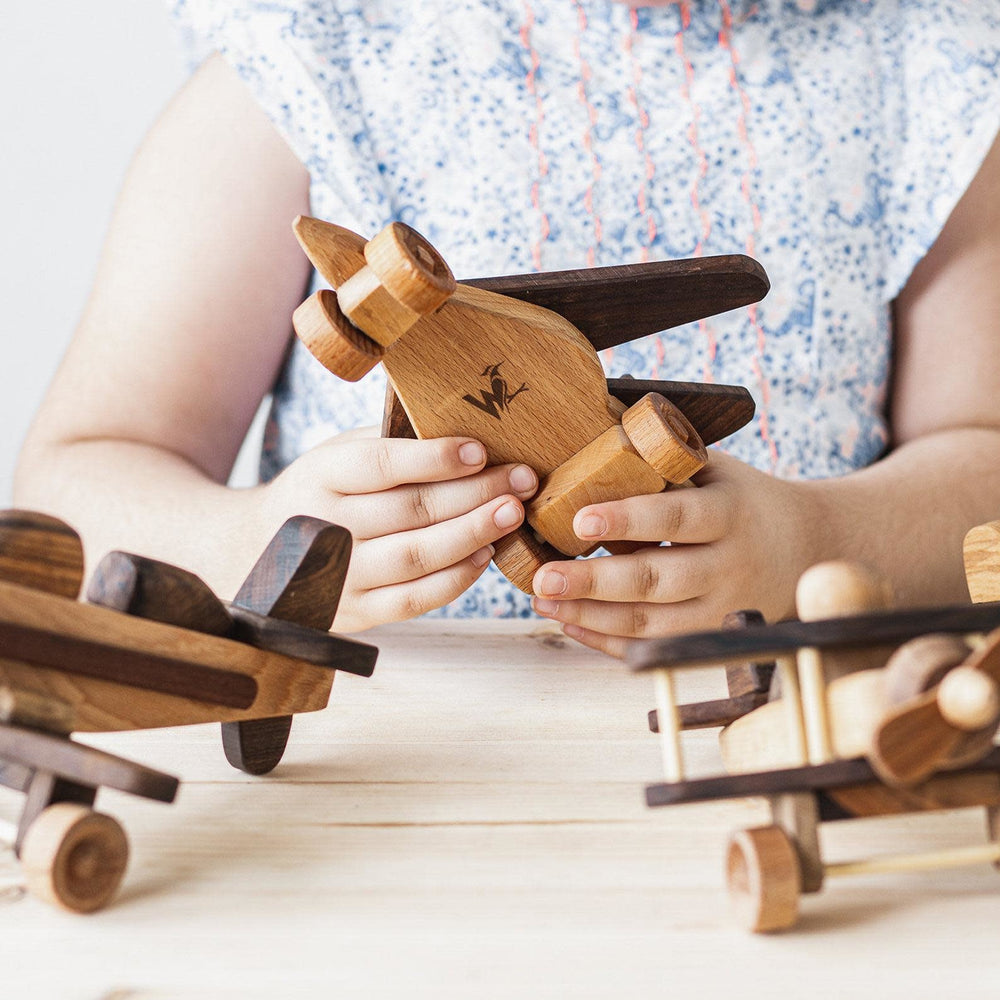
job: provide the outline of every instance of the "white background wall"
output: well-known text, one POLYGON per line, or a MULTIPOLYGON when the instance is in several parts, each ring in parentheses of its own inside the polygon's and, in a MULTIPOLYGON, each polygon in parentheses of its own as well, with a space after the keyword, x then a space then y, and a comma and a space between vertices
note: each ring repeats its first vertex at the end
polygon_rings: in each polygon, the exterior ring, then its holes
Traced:
POLYGON ((32 0, 26 3, 0 0, 0 346, 0 507, 9 505, 11 477, 17 451, 32 415, 68 341, 87 295, 115 195, 133 151, 153 120, 187 73, 164 0, 32 0))

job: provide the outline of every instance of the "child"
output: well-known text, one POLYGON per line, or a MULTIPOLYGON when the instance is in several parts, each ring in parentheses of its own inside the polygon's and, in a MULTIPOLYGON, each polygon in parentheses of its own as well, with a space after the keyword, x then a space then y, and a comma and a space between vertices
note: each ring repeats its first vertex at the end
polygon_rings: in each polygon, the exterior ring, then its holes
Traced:
POLYGON ((754 423, 713 452, 697 488, 584 508, 574 522, 581 537, 666 542, 628 555, 553 563, 536 574, 534 607, 583 643, 620 656, 629 637, 716 626, 729 609, 757 606, 771 619, 792 615, 795 579, 808 564, 828 557, 860 558, 882 570, 906 604, 962 600, 961 539, 968 527, 1000 515, 1000 146, 1000 11, 994 3, 698 0, 642 8, 603 0, 268 1, 176 0, 176 17, 209 57, 151 131, 126 179, 87 312, 24 447, 15 485, 17 502, 61 515, 81 530, 92 556, 116 546, 186 565, 227 595, 284 518, 304 512, 347 525, 357 543, 335 630, 352 631, 451 605, 448 614, 525 614, 528 602, 487 567, 492 542, 519 524, 538 480, 527 467, 484 468, 482 448, 472 440, 384 441, 356 428, 379 422, 381 371, 353 387, 330 376, 290 337, 289 317, 313 279, 289 227, 297 213, 315 214, 370 237, 392 218, 412 224, 434 243, 459 277, 746 251, 764 263, 773 287, 764 303, 607 352, 608 373, 747 384, 758 401, 754 423), (260 399, 274 389, 259 487, 233 491, 224 483, 260 399))

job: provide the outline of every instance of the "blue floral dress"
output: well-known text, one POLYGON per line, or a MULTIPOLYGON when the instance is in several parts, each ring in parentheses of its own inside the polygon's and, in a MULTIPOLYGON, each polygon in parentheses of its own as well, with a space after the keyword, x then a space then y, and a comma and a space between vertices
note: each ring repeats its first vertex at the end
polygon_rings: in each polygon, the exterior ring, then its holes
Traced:
MULTIPOLYGON (((735 456, 784 478, 838 476, 875 461, 887 447, 886 399, 891 357, 890 304, 933 241, 987 153, 1000 127, 1000 3, 990 0, 700 0, 637 8, 605 0, 300 0, 172 0, 172 7, 196 57, 221 50, 310 172, 312 213, 370 236, 392 220, 407 221, 434 242, 459 278, 740 252, 755 256, 769 273, 772 289, 764 302, 603 352, 607 374, 745 384, 757 400, 755 420, 723 445, 735 456)), ((381 368, 354 385, 337 381, 296 342, 275 387, 261 470, 270 479, 307 448, 344 428, 379 422, 384 390, 381 368)), ((492 569, 444 615, 530 615, 527 600, 492 569)))

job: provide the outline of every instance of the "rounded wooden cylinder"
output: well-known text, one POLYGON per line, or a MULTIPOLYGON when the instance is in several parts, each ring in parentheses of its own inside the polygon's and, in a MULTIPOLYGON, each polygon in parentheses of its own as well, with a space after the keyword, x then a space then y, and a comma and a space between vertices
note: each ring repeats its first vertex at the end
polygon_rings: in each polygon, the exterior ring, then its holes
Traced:
POLYGON ((74 912, 87 913, 102 908, 116 892, 125 872, 128 856, 128 842, 122 827, 111 817, 74 803, 58 803, 43 810, 27 830, 21 852, 21 862, 29 890, 41 898, 74 912))
POLYGON ((970 667, 959 666, 946 675, 938 688, 937 701, 942 716, 948 723, 966 732, 973 733, 995 724, 1000 718, 1000 690, 995 680, 983 671, 970 667))
POLYGON ((293 314, 293 326, 298 337, 318 361, 332 373, 347 381, 357 381, 374 368, 384 355, 384 348, 356 328, 342 312, 337 295, 329 289, 321 289, 301 303, 293 314))
POLYGON ((707 463, 707 451, 698 433, 679 409, 658 393, 649 393, 622 414, 621 423, 631 443, 640 456, 670 484, 684 483, 707 463))
POLYGON ((801 880, 798 857, 790 837, 779 825, 740 830, 730 838, 726 860, 726 876, 733 915, 741 926, 756 933, 788 929, 797 922, 801 880))
POLYGON ((456 282, 450 268, 434 247, 417 231, 399 221, 387 226, 365 245, 365 259, 383 287, 401 304, 419 315, 425 315, 440 307, 456 289, 456 282))

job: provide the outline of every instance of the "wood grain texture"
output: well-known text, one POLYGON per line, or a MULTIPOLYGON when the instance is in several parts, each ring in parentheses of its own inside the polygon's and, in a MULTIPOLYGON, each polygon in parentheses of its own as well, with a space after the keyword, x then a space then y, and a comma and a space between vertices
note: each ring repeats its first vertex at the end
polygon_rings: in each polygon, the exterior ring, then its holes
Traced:
MULTIPOLYGON (((236 671, 207 666, 169 652, 156 653, 107 641, 104 633, 94 626, 108 624, 106 620, 59 608, 53 612, 61 614, 59 627, 52 629, 43 624, 28 625, 9 618, 10 608, 8 604, 0 613, 0 648, 3 652, 3 663, 17 663, 38 667, 55 667, 68 675, 88 677, 125 685, 136 691, 155 692, 200 700, 209 704, 244 710, 252 705, 257 695, 257 685, 253 678, 236 671)), ((9 591, 0 590, 0 605, 12 596, 9 591)))
POLYGON ((709 445, 725 438, 750 422, 755 412, 755 402, 749 391, 741 386, 644 379, 629 377, 607 379, 608 392, 627 407, 631 406, 649 392, 661 394, 681 411, 694 428, 705 445, 709 445))
POLYGON ((76 731, 105 731, 189 724, 322 709, 327 703, 333 674, 325 669, 229 640, 138 618, 0 582, 0 627, 20 635, 47 665, 25 662, 11 656, 9 646, 0 660, 0 683, 47 697, 60 698, 74 707, 76 731), (232 707, 205 701, 205 681, 235 681, 240 692, 256 684, 256 695, 248 708, 232 707), (68 670, 65 649, 83 650, 93 675, 68 670), (173 681, 190 694, 143 689, 140 684, 148 682, 161 689, 173 681), (141 666, 146 675, 132 672, 141 666))
POLYGON ((184 569, 139 555, 116 551, 106 555, 97 566, 87 588, 86 597, 91 603, 142 618, 223 637, 232 631, 233 621, 226 607, 200 578, 184 569))
MULTIPOLYGON (((878 778, 868 761, 861 757, 793 768, 784 768, 738 775, 722 775, 647 786, 646 803, 651 806, 661 806, 712 800, 828 790, 871 782, 878 784, 878 778)), ((994 774, 1000 772, 1000 747, 981 760, 967 766, 962 772, 994 774)))
POLYGON ((69 598, 77 598, 82 585, 84 572, 84 555, 80 537, 73 529, 59 519, 35 512, 11 509, 0 511, 0 579, 69 598))
POLYGON ((618 421, 609 413, 605 375, 591 347, 570 323, 555 313, 539 311, 515 300, 462 285, 438 311, 419 320, 386 354, 383 365, 416 433, 423 439, 461 434, 474 437, 486 446, 489 465, 524 461, 542 478, 618 421), (489 329, 489 336, 470 336, 468 332, 489 329))
POLYGON ((299 338, 316 359, 330 372, 346 381, 358 381, 380 363, 384 353, 382 346, 358 330, 341 311, 336 294, 328 289, 320 289, 297 307, 293 314, 293 324, 299 338))
POLYGON ((233 604, 230 609, 233 621, 231 638, 258 648, 292 657, 314 665, 366 677, 372 676, 378 653, 377 646, 292 622, 273 618, 233 604))
POLYGON ((627 658, 631 668, 638 671, 667 666, 690 666, 729 662, 790 652, 807 645, 819 648, 860 647, 874 645, 895 645, 930 632, 971 633, 988 631, 1000 625, 1000 601, 970 606, 961 605, 887 612, 811 622, 788 621, 739 632, 711 631, 687 634, 673 638, 635 641, 629 645, 627 658))
POLYGON ((474 279, 464 279, 462 283, 529 302, 561 314, 577 327, 598 351, 647 335, 759 301, 766 295, 770 287, 765 271, 754 259, 740 255, 701 258, 474 279))
MULTIPOLYGON (((330 628, 336 613, 348 569, 352 540, 346 529, 315 518, 295 516, 282 526, 258 560, 232 602, 233 609, 242 608, 324 633, 330 628)), ((234 767, 254 775, 269 773, 281 761, 292 726, 292 716, 262 711, 256 718, 222 723, 222 740, 226 758, 234 767)), ((369 647, 356 662, 374 664, 369 647)))
MULTIPOLYGON (((950 722, 943 712, 939 697, 943 685, 939 686, 887 712, 873 735, 869 757, 882 779, 895 785, 906 786, 925 779, 937 770, 962 765, 985 754, 991 748, 996 727, 995 711, 984 726, 970 732, 950 722)), ((985 642, 973 651, 958 669, 980 671, 995 685, 1000 678, 1000 628, 987 635, 985 642)))
MULTIPOLYGON (((626 408, 651 392, 659 393, 681 410, 697 432, 704 444, 710 445, 736 432, 753 418, 755 407, 754 398, 744 386, 643 379, 627 376, 606 379, 609 394, 626 408)), ((415 438, 416 434, 402 405, 389 383, 387 390, 381 434, 385 437, 415 438)))
POLYGON ((541 478, 535 496, 525 504, 526 519, 532 528, 565 556, 577 556, 593 551, 596 547, 593 541, 580 539, 573 529, 574 515, 584 506, 621 498, 622 484, 626 482, 635 494, 658 493, 666 486, 664 478, 638 454, 622 426, 616 423, 574 454, 570 458, 541 478))
MULTIPOLYGON (((784 692, 781 698, 767 703, 736 720, 719 735, 720 750, 727 770, 734 773, 750 772, 771 768, 789 767, 799 763, 799 749, 787 723, 786 700, 791 694, 784 692)), ((837 679, 827 687, 826 698, 830 728, 829 732, 833 753, 840 758, 858 757, 867 754, 887 708, 882 670, 875 669, 851 674, 837 679)))
POLYGON ((909 788, 899 788, 871 782, 828 789, 826 794, 847 812, 856 817, 890 816, 916 812, 956 809, 974 806, 1000 806, 1000 774, 987 772, 964 773, 938 775, 909 788))
POLYGON ((172 802, 179 786, 178 778, 63 737, 35 730, 10 725, 0 727, 0 757, 30 769, 42 770, 61 778, 93 788, 106 787, 130 794, 163 802, 172 802))
POLYGON ((301 516, 290 519, 282 526, 258 560, 231 603, 249 610, 312 628, 328 631, 334 619, 346 576, 351 550, 351 537, 347 529, 315 518, 301 516))
POLYGON ((994 521, 973 528, 966 534, 963 547, 964 564, 967 583, 973 602, 980 603, 1000 600, 1000 521, 994 521))
POLYGON ((786 831, 797 856, 800 879, 800 888, 803 893, 814 893, 822 890, 824 879, 824 868, 819 837, 820 814, 816 795, 812 793, 788 793, 769 797, 768 801, 773 824, 786 831))

